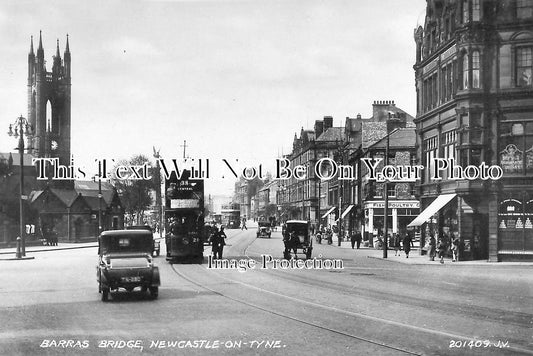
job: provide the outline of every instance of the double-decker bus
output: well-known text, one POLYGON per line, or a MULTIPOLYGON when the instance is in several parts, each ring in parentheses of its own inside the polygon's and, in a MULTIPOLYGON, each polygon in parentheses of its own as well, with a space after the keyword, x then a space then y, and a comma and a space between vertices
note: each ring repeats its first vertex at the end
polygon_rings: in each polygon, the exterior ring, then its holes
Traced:
POLYGON ((201 179, 189 179, 188 171, 184 171, 179 180, 174 171, 165 182, 165 227, 166 259, 170 262, 177 262, 181 260, 192 259, 203 260, 203 254, 204 246, 203 242, 204 216, 204 181, 201 179))
POLYGON ((232 204, 223 205, 221 209, 222 221, 221 220, 222 225, 229 229, 235 228, 239 228, 241 223, 240 210, 240 205, 235 203, 230 203, 232 204))

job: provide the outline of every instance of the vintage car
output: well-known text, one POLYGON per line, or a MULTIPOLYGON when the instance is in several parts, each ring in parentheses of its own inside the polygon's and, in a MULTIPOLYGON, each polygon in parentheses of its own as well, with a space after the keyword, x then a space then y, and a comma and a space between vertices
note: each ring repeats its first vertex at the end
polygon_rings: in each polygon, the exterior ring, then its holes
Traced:
MULTIPOLYGON (((152 232, 153 232, 152 228, 148 225, 134 225, 132 226, 128 226, 124 229, 129 230, 146 230, 152 232)), ((159 256, 160 254, 160 241, 157 239, 153 239, 153 256, 159 256)))
POLYGON ((271 238, 271 226, 270 222, 262 221, 258 222, 257 238, 259 238, 266 237, 271 238))
POLYGON ((144 229, 140 230, 112 230, 102 232, 98 239, 99 244, 98 249, 99 258, 97 268, 97 276, 98 288, 102 301, 107 301, 109 296, 110 291, 122 288, 130 292, 136 287, 140 287, 142 292, 150 291, 150 295, 155 299, 158 295, 158 288, 160 285, 159 267, 154 266, 152 254, 153 248, 153 240, 152 233, 144 229))
POLYGON ((285 259, 291 259, 291 252, 293 252, 296 259, 298 251, 299 249, 306 257, 306 259, 310 259, 312 252, 312 240, 310 236, 310 225, 308 221, 304 220, 288 220, 284 225, 283 236, 283 240, 285 248, 283 254, 285 259))

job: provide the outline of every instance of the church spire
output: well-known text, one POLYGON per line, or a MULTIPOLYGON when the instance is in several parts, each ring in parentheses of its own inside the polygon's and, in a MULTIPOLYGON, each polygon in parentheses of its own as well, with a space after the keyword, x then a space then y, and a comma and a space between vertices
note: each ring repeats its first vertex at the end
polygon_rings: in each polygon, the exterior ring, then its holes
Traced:
POLYGON ((34 55, 33 40, 33 36, 31 36, 30 52, 29 54, 32 55, 34 55))
POLYGON ((59 43, 59 39, 57 39, 56 55, 57 58, 61 58, 60 56, 59 43))
POLYGON ((66 42, 65 55, 68 53, 69 54, 70 54, 69 43, 69 36, 67 32, 66 38, 66 42))
POLYGON ((44 59, 44 52, 42 44, 42 31, 40 31, 39 38, 39 46, 37 52, 37 56, 40 58, 44 59))

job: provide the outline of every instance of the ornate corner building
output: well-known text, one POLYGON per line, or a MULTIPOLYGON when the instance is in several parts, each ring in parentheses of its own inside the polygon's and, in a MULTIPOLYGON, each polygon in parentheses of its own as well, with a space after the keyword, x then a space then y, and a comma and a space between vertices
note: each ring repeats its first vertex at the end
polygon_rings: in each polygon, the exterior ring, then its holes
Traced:
POLYGON ((533 260, 533 0, 428 0, 424 25, 415 29, 416 61, 414 67, 416 75, 417 110, 416 122, 417 134, 417 155, 425 170, 417 189, 423 212, 429 219, 420 222, 422 238, 427 238, 431 235, 440 238, 460 237, 464 245, 465 257, 476 259, 488 259, 492 261, 533 260), (503 176, 500 180, 467 179, 459 173, 468 171, 473 176, 483 162, 488 166, 496 165, 502 168, 503 176), (445 163, 438 163, 435 158, 446 159, 450 168, 444 168, 445 163), (435 170, 439 172, 440 180, 434 179, 435 170))

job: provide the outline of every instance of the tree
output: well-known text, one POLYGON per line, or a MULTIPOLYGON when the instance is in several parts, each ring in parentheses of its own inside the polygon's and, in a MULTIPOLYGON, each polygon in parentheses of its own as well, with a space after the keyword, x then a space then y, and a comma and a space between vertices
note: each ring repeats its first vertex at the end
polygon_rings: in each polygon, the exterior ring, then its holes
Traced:
POLYGON ((153 199, 151 193, 160 188, 157 183, 157 174, 159 174, 151 164, 150 159, 143 155, 137 155, 132 157, 129 161, 123 160, 118 162, 115 168, 119 166, 136 167, 140 167, 144 165, 151 167, 148 171, 151 179, 131 179, 131 175, 126 179, 119 179, 116 177, 111 178, 111 182, 117 190, 124 208, 128 221, 133 221, 136 216, 136 225, 143 224, 142 218, 146 210, 152 206, 153 199))

